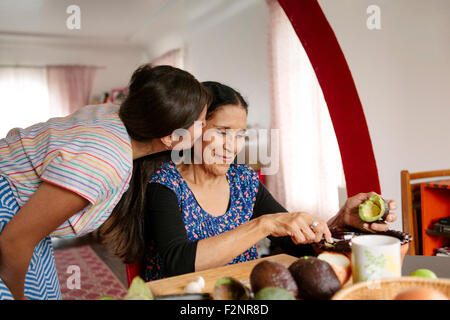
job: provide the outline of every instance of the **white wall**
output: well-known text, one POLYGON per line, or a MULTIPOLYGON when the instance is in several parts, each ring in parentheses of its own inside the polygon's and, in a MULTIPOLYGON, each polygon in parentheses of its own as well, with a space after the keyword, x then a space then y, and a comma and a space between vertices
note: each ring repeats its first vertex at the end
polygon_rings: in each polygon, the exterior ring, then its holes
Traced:
POLYGON ((187 25, 180 31, 161 33, 158 38, 151 41, 148 46, 150 60, 165 52, 178 47, 184 48, 184 68, 195 75, 201 81, 209 80, 222 82, 239 90, 249 103, 248 125, 269 128, 270 124, 269 91, 269 78, 267 64, 267 34, 268 10, 265 0, 231 1, 211 13, 187 25))
POLYGON ((92 96, 98 95, 102 96, 104 92, 108 92, 112 89, 126 87, 132 73, 139 65, 147 60, 145 50, 134 46, 103 45, 87 44, 71 44, 66 41, 58 42, 52 41, 48 42, 37 40, 20 39, 2 39, 0 42, 0 64, 5 65, 33 65, 44 66, 50 64, 81 64, 103 66, 107 68, 97 70, 93 87, 92 96))
POLYGON ((400 207, 397 211, 400 217, 392 228, 401 229, 401 202, 400 171, 404 169, 414 172, 449 168, 450 158, 450 136, 449 132, 450 104, 450 1, 446 0, 339 0, 319 0, 320 4, 335 33, 350 67, 363 106, 372 140, 383 194, 388 198, 395 199, 400 207), (369 30, 366 26, 366 20, 369 16, 366 12, 368 5, 378 5, 381 10, 381 30, 369 30))

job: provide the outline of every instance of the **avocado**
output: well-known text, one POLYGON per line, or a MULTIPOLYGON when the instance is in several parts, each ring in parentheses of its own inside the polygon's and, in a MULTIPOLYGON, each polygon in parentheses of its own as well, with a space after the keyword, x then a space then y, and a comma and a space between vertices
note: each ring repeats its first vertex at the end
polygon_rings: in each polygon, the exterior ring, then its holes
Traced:
POLYGON ((363 203, 359 205, 359 215, 362 220, 369 223, 377 221, 384 221, 389 213, 389 207, 386 201, 378 194, 373 195, 367 200, 363 203))
POLYGON ((268 287, 275 287, 282 288, 290 292, 295 296, 299 295, 298 294, 298 288, 296 283, 294 279, 288 269, 280 263, 268 260, 266 260, 258 263, 253 269, 250 275, 250 284, 254 293, 258 292, 262 289, 268 287))
POLYGON ((154 300, 154 298, 153 294, 150 289, 146 284, 144 280, 138 276, 136 276, 132 281, 129 288, 124 300, 154 300))
POLYGON ((270 287, 270 286, 262 289, 258 291, 255 295, 254 300, 295 300, 295 298, 291 292, 282 288, 278 287, 270 287))
POLYGON ((232 277, 223 277, 216 282, 214 287, 212 296, 214 300, 248 300, 250 296, 250 290, 246 287, 238 280, 232 277))
POLYGON ((302 257, 290 265, 288 269, 297 283, 299 295, 298 293, 299 298, 307 300, 326 300, 331 298, 341 287, 341 283, 333 269, 329 263, 315 257, 302 257))

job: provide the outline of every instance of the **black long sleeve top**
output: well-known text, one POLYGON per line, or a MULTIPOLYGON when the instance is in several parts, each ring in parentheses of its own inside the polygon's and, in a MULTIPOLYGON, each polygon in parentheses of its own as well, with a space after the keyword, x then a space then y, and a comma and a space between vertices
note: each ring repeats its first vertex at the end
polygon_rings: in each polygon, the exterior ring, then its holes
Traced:
MULTIPOLYGON (((147 206, 145 220, 145 240, 147 244, 153 242, 156 246, 163 263, 166 276, 173 276, 195 271, 195 260, 198 241, 189 241, 178 203, 177 197, 174 192, 165 186, 158 183, 150 183, 147 188, 147 206)), ((259 181, 259 186, 255 202, 251 219, 254 219, 262 215, 288 211, 277 202, 263 184, 259 181)), ((296 256, 313 255, 314 251, 310 245, 295 245, 292 241, 290 237, 270 237, 272 250, 289 254, 296 256)))

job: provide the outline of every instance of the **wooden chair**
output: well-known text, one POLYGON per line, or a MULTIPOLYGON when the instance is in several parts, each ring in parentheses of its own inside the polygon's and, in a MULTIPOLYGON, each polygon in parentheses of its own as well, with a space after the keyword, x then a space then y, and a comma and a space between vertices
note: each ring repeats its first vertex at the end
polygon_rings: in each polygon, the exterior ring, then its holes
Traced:
POLYGON ((427 181, 435 180, 440 177, 450 176, 450 170, 441 170, 421 172, 411 173, 406 170, 401 170, 401 182, 402 204, 402 217, 403 231, 413 235, 413 240, 410 246, 408 254, 413 255, 418 255, 422 254, 422 236, 421 211, 420 184, 427 181), (414 180, 422 180, 419 182, 414 180))

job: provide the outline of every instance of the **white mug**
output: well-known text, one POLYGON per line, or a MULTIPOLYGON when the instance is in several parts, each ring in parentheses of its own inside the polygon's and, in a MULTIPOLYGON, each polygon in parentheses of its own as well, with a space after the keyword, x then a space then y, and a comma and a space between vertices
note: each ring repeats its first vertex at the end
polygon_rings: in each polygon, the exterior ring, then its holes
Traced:
POLYGON ((352 238, 351 242, 352 248, 352 274, 354 283, 363 281, 383 279, 384 278, 401 277, 401 261, 400 240, 391 236, 379 235, 363 235, 352 238))

